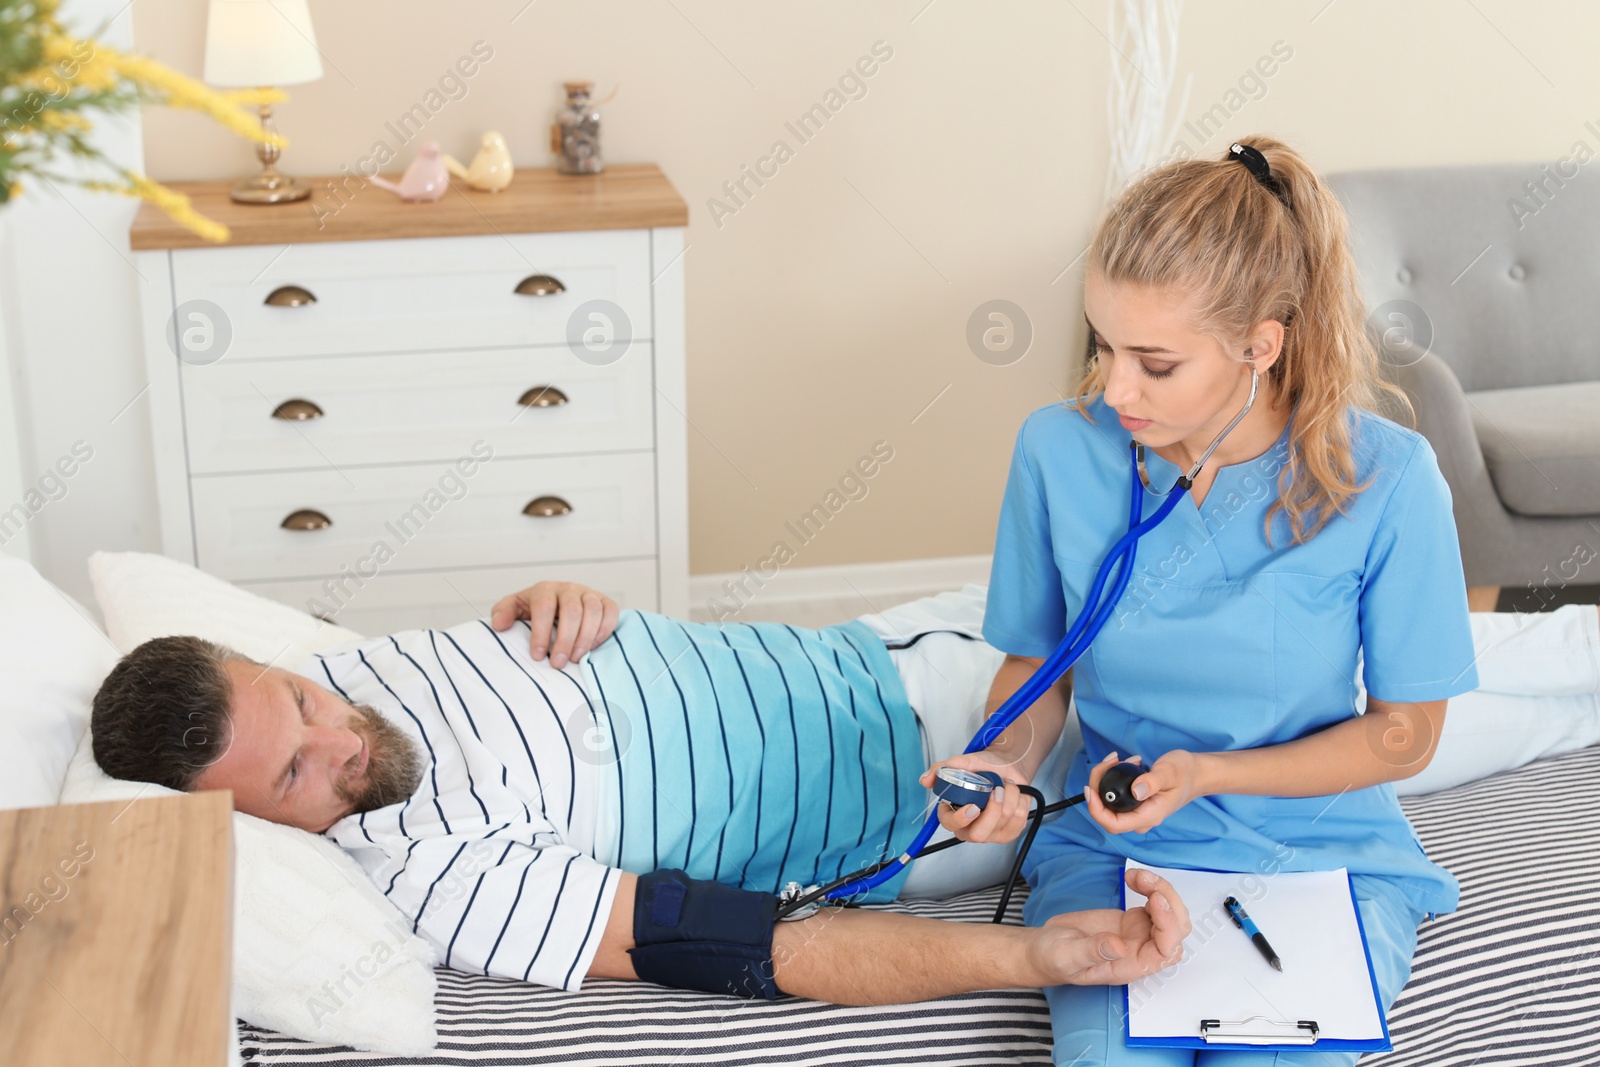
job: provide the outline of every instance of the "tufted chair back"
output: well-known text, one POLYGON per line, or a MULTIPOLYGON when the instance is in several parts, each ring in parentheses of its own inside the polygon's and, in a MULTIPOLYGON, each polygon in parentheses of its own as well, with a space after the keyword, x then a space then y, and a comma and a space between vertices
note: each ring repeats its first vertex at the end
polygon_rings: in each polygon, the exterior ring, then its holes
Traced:
POLYGON ((1493 164, 1344 172, 1328 178, 1350 216, 1354 250, 1363 280, 1370 324, 1380 331, 1400 331, 1403 338, 1435 353, 1453 370, 1465 391, 1559 384, 1600 378, 1600 159, 1581 164, 1572 156, 1545 164, 1493 164))

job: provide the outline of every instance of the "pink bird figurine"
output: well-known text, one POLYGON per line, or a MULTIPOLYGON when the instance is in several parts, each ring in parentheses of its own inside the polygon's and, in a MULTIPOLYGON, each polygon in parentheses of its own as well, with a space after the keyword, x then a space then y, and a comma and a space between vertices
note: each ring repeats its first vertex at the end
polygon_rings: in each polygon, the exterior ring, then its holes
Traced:
POLYGON ((392 192, 405 201, 433 201, 443 197, 448 189, 448 170, 439 142, 431 140, 421 143, 417 155, 404 172, 398 183, 375 175, 369 179, 374 185, 392 192))

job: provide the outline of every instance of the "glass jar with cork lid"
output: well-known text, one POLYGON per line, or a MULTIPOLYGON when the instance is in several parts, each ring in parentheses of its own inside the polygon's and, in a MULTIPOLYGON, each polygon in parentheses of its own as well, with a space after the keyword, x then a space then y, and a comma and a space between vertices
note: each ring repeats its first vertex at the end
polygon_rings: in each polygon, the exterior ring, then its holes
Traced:
POLYGON ((588 174, 601 172, 604 168, 600 146, 600 117, 597 107, 591 103, 593 83, 586 81, 570 81, 564 83, 566 102, 552 127, 552 152, 558 156, 558 172, 568 174, 588 174))

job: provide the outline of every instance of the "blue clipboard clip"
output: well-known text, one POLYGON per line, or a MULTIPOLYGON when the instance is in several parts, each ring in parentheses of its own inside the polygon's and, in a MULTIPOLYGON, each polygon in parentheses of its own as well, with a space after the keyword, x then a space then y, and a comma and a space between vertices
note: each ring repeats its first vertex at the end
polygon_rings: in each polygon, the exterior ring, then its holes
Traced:
POLYGON ((1253 1016, 1245 1019, 1225 1021, 1216 1019, 1202 1019, 1199 1025, 1199 1037, 1204 1043, 1220 1042, 1257 1045, 1280 1044, 1311 1045, 1318 1041, 1319 1027, 1315 1020, 1301 1020, 1293 1023, 1283 1020, 1274 1020, 1261 1016, 1253 1016))

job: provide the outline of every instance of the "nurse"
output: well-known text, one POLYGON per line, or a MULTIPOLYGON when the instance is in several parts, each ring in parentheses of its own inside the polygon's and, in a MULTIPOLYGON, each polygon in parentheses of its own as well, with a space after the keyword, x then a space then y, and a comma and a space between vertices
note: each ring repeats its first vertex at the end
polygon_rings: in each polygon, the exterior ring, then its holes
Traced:
MULTIPOLYGON (((1036 410, 1020 429, 1002 505, 983 635, 1007 656, 990 693, 991 710, 1012 693, 1053 648, 1081 609, 1102 554, 1125 530, 1130 439, 1147 445, 1149 481, 1158 492, 1174 484, 1245 404, 1254 371, 1260 378, 1257 402, 1220 446, 1173 514, 1142 541, 1133 577, 1111 620, 1071 673, 988 749, 947 762, 1029 783, 1062 732, 1069 696, 1074 696, 1084 743, 1070 761, 1064 788, 1088 795, 1042 830, 1023 871, 1033 889, 1024 916, 1031 925, 1068 910, 1117 907, 1123 861, 1258 873, 1349 868, 1385 1010, 1407 982, 1419 922, 1456 909, 1459 887, 1451 874, 1428 860, 1390 784, 1426 767, 1443 724, 1447 699, 1477 687, 1465 586, 1449 492, 1426 439, 1375 412, 1405 410, 1404 397, 1380 381, 1339 202, 1300 155, 1275 139, 1255 135, 1218 159, 1168 163, 1138 180, 1108 209, 1089 250, 1084 299, 1095 354, 1073 401, 1036 410), (1136 812, 1112 813, 1094 789, 1106 768, 1127 757, 1145 762, 1136 812), (1364 716, 1356 707, 1358 675, 1368 690, 1364 716)), ((1049 989, 1057 1064, 1174 1065, 1354 1064, 1356 1053, 1127 1049, 1120 988, 1049 989)), ((1012 784, 986 808, 943 812, 945 826, 974 841, 1016 838, 1028 804, 1012 784)))

